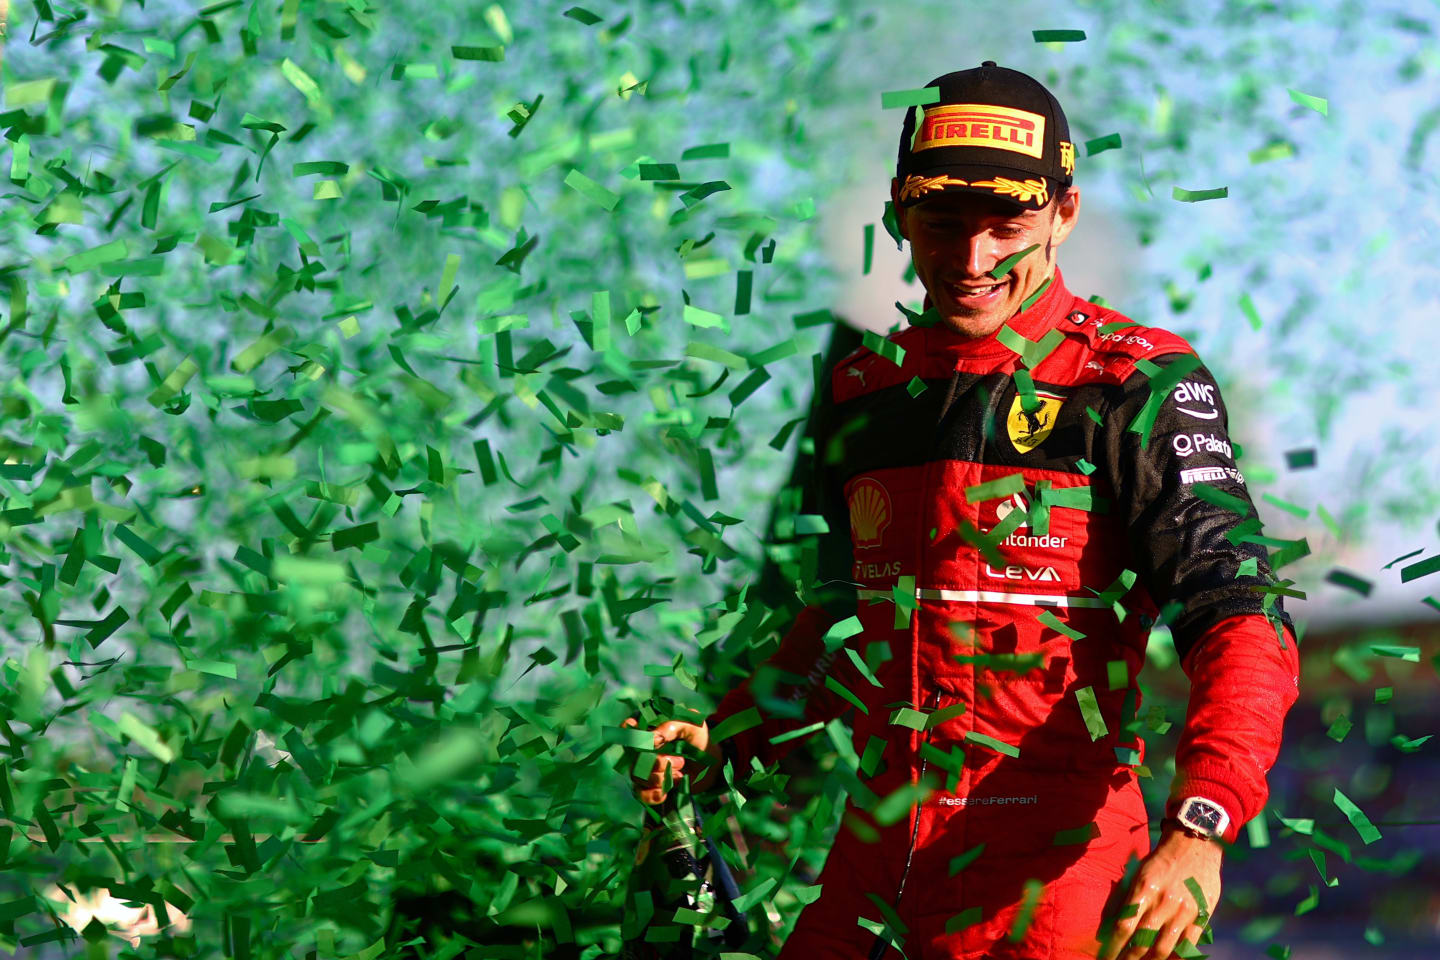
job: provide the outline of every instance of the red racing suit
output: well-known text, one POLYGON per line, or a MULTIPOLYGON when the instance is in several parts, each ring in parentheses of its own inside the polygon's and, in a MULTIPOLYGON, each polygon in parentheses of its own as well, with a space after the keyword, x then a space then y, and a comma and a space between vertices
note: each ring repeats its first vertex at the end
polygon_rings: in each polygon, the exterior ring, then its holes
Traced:
POLYGON ((851 785, 845 816, 821 876, 822 894, 800 916, 781 958, 852 960, 898 956, 874 928, 885 921, 909 959, 1095 957, 1102 915, 1130 860, 1149 851, 1148 824, 1135 768, 1141 762, 1138 679, 1152 625, 1166 623, 1192 686, 1169 811, 1194 794, 1218 803, 1231 815, 1227 840, 1262 809, 1285 715, 1298 695, 1298 649, 1227 434, 1227 415, 1215 381, 1185 340, 1071 295, 1057 269, 1049 288, 995 336, 969 339, 941 325, 911 327, 842 360, 817 400, 814 462, 806 509, 826 519, 816 554, 817 591, 774 654, 720 702, 708 723, 732 720, 720 743, 739 773, 780 757, 774 736, 849 711, 858 766, 845 770, 851 785), (923 782, 907 814, 878 801, 923 782), (837 686, 865 704, 855 710, 837 686))

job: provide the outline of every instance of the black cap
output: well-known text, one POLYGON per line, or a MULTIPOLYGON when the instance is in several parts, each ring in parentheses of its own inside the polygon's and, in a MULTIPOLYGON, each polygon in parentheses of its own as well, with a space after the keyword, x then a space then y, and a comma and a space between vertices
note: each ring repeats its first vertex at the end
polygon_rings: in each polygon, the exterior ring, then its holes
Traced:
POLYGON ((1076 156, 1064 112, 1056 99, 1037 79, 987 60, 980 67, 945 74, 925 86, 939 88, 939 101, 907 111, 899 147, 897 170, 900 204, 908 206, 942 191, 974 192, 1003 198, 1027 209, 1040 209, 1072 183, 1076 156), (917 123, 916 109, 924 110, 917 123))

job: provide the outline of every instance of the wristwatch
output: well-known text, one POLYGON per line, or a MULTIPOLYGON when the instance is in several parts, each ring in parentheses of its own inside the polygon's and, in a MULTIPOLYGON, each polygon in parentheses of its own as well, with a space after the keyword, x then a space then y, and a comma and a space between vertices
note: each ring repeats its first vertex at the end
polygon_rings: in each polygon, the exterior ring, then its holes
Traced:
POLYGON ((1228 813, 1220 805, 1202 797, 1192 796, 1183 801, 1175 817, 1167 820, 1169 824, 1198 839, 1212 840, 1223 838, 1228 827, 1230 819, 1228 813))

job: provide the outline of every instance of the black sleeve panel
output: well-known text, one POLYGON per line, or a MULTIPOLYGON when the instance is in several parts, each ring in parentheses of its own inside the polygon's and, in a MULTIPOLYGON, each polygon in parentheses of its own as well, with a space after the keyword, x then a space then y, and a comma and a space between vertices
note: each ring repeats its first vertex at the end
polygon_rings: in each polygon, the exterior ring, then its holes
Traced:
MULTIPOLYGON (((1266 595, 1253 588, 1273 582, 1265 547, 1254 542, 1231 543, 1225 535, 1246 518, 1225 506, 1213 504, 1196 495, 1196 484, 1205 484, 1242 501, 1250 518, 1257 514, 1234 458, 1225 407, 1213 376, 1203 364, 1183 377, 1160 405, 1147 441, 1129 427, 1151 396, 1151 379, 1139 370, 1125 380, 1104 420, 1105 469, 1117 495, 1117 511, 1127 524, 1135 569, 1171 628, 1175 646, 1182 660, 1210 627, 1233 615, 1271 613, 1294 630, 1277 597, 1266 608, 1266 595), (1238 575, 1243 562, 1255 559, 1255 572, 1238 575)), ((1162 369, 1186 354, 1151 358, 1162 369)))

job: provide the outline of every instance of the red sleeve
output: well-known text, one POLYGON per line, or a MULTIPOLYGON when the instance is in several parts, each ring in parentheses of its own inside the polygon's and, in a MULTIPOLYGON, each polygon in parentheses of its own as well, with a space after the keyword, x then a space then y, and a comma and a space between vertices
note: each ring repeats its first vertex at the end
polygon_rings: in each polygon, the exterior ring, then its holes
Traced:
POLYGON ((825 677, 832 674, 851 691, 858 691, 863 680, 841 650, 826 653, 823 637, 836 619, 817 604, 803 608, 777 650, 721 701, 707 721, 712 732, 723 721, 755 706, 762 722, 727 738, 735 750, 737 777, 749 768, 752 755, 768 767, 804 738, 774 744, 769 739, 808 724, 827 721, 840 715, 849 703, 825 685, 825 677), (775 701, 787 701, 795 707, 789 711, 775 701))
POLYGON ((1221 805, 1231 816, 1225 839, 1233 843, 1241 827, 1262 811, 1268 796, 1267 774, 1278 756, 1285 716, 1298 697, 1299 651, 1293 634, 1282 626, 1280 635, 1265 615, 1251 614, 1225 618, 1205 632, 1181 664, 1192 684, 1187 713, 1176 756, 1177 773, 1165 814, 1173 817, 1184 798, 1197 795, 1221 805))

